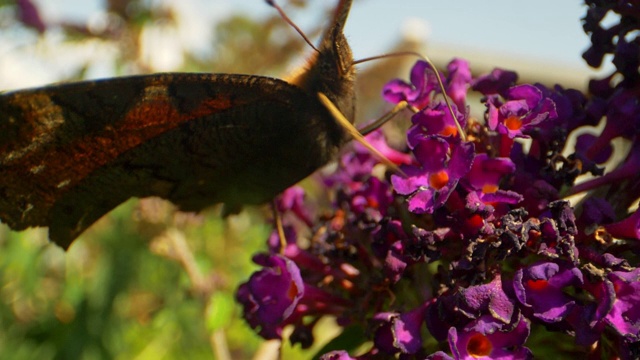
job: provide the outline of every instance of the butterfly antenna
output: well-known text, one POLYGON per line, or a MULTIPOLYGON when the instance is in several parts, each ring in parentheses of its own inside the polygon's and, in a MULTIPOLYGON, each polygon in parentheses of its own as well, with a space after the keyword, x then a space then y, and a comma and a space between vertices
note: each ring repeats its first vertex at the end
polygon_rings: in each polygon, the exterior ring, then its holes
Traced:
POLYGON ((278 12, 283 20, 293 27, 309 46, 314 50, 319 53, 320 52, 313 44, 300 28, 288 17, 281 7, 277 4, 276 4, 274 0, 266 0, 267 4, 275 8, 278 12))
POLYGON ((436 67, 430 59, 425 55, 416 52, 410 51, 402 51, 398 52, 390 53, 365 58, 354 61, 353 64, 355 65, 369 61, 393 57, 400 56, 415 56, 427 62, 431 67, 434 71, 440 89, 443 95, 445 102, 450 113, 456 125, 457 130, 461 137, 462 141, 466 141, 466 134, 462 128, 458 119, 454 112, 449 99, 448 95, 446 93, 444 85, 439 73, 436 67))

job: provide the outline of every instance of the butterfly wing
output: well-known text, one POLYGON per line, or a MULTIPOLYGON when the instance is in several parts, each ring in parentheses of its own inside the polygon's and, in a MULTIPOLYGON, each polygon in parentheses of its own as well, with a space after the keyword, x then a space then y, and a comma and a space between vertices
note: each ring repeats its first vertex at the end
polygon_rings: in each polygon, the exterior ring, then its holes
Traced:
POLYGON ((248 75, 184 74, 159 74, 68 84, 15 92, 0 95, 0 219, 16 230, 34 226, 49 226, 51 239, 66 249, 75 238, 100 217, 131 197, 159 196, 170 200, 183 209, 196 211, 212 204, 222 202, 232 206, 262 203, 306 176, 331 159, 345 140, 343 132, 313 95, 281 80, 248 75))

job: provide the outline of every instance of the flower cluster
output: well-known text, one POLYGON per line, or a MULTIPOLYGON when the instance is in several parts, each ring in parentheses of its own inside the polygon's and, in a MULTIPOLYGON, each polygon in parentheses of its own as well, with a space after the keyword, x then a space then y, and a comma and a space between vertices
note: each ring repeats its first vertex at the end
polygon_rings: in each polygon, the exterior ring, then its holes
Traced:
POLYGON ((358 146, 341 158, 339 169, 323 178, 333 209, 316 214, 299 187, 287 190, 277 204, 285 219, 286 246, 281 245, 275 232, 269 240, 270 252, 254 257, 263 268, 237 291, 246 319, 265 339, 281 339, 285 326, 294 329, 288 340, 308 348, 313 342, 313 329, 321 317, 333 316, 345 331, 329 345, 322 359, 473 359, 550 357, 562 353, 577 357, 634 359, 640 357, 640 210, 629 210, 640 194, 640 114, 638 64, 640 49, 638 37, 630 39, 628 34, 640 27, 639 9, 634 2, 590 1, 584 29, 592 33, 593 47, 584 54, 590 63, 597 63, 605 53, 612 52, 622 81, 614 82, 614 76, 594 82, 588 96, 576 90, 519 83, 515 72, 499 70, 474 78, 466 61, 457 58, 450 63, 444 78, 446 95, 452 100, 451 109, 445 104, 433 70, 421 60, 412 69, 409 84, 396 79, 384 87, 383 97, 394 104, 404 100, 417 110, 412 116, 405 151, 390 149, 379 131, 368 136, 369 141, 400 166, 404 174, 380 174, 378 161, 358 146), (604 173, 604 163, 613 159, 612 138, 626 138, 630 150, 621 156, 615 169, 604 173), (478 92, 486 108, 482 121, 473 117, 468 107, 468 94, 478 92), (597 24, 608 10, 623 15, 620 26, 604 31, 597 24), (604 120, 604 130, 598 136, 580 132, 586 126, 594 126, 604 120), (568 196, 587 193, 578 200, 568 201, 568 196), (466 139, 457 131, 456 120, 465 131, 466 139), (614 51, 610 43, 615 37, 618 41, 614 51))

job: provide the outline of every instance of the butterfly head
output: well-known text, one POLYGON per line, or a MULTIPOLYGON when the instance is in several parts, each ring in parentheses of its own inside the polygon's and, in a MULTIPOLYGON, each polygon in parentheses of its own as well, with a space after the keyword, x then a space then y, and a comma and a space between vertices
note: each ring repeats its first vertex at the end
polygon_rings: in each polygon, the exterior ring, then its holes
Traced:
POLYGON ((353 64, 353 56, 349 45, 343 31, 351 6, 352 0, 340 0, 336 8, 331 22, 324 34, 317 51, 309 61, 304 70, 288 80, 289 82, 302 88, 311 94, 323 93, 336 105, 349 121, 353 122, 355 115, 355 68, 353 64))

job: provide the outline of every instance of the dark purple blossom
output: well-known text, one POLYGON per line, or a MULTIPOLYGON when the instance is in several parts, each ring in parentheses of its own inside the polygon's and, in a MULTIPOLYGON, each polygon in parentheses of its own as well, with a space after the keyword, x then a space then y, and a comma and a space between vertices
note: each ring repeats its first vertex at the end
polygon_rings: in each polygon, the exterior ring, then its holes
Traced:
MULTIPOLYGON (((583 53, 583 57, 591 67, 600 67, 606 54, 613 54, 612 62, 616 67, 615 73, 622 75, 623 79, 617 86, 628 88, 638 84, 639 79, 638 68, 640 48, 638 46, 638 38, 637 31, 639 27, 638 4, 634 1, 610 1, 586 0, 585 3, 589 6, 586 15, 583 20, 583 30, 590 35, 592 46, 583 53), (619 22, 611 24, 606 24, 602 21, 609 13, 618 16, 619 22)), ((603 92, 596 92, 597 95, 607 95, 603 92)), ((614 76, 609 76, 607 82, 614 76)), ((614 84, 607 84, 612 88, 614 84)))
MULTIPOLYGON (((590 148, 596 148, 593 146, 599 137, 592 134, 585 133, 578 136, 576 140, 576 154, 586 154, 590 148)), ((610 143, 602 147, 597 149, 597 152, 591 152, 591 158, 587 158, 586 156, 581 156, 581 161, 592 161, 597 164, 601 164, 607 161, 611 156, 613 152, 613 149, 610 143)))
POLYGON ((454 359, 474 360, 479 359, 483 360, 498 359, 529 359, 533 358, 531 351, 527 348, 523 346, 529 336, 530 328, 528 320, 521 317, 514 327, 507 327, 490 316, 486 315, 473 321, 461 329, 453 327, 449 330, 449 345, 453 354, 454 359))
POLYGON ((439 351, 435 353, 428 356, 427 356, 425 360, 454 360, 454 358, 453 358, 444 352, 443 351, 439 351))
POLYGON ((590 148, 586 151, 586 156, 591 159, 601 153, 603 149, 610 145, 611 140, 618 137, 632 138, 637 135, 640 128, 640 102, 636 93, 622 89, 615 92, 607 101, 607 110, 605 114, 607 121, 604 128, 590 148))
POLYGON ((544 322, 551 323, 562 321, 571 311, 576 301, 564 293, 566 287, 574 287, 582 285, 583 281, 582 273, 574 266, 562 263, 546 262, 541 262, 528 267, 517 270, 513 282, 514 292, 519 302, 525 307, 526 311, 530 311, 534 317, 544 322))
POLYGON ((245 318, 253 328, 257 329, 260 335, 267 339, 276 339, 280 338, 284 322, 293 312, 304 293, 304 284, 299 269, 295 263, 289 259, 278 255, 258 255, 253 259, 257 264, 262 265, 264 269, 252 275, 248 282, 240 286, 237 293, 237 299, 243 306, 245 318))
POLYGON ((472 89, 486 95, 503 95, 505 91, 515 85, 517 80, 518 76, 515 72, 501 69, 494 69, 489 74, 478 77, 472 81, 472 89))
POLYGON ((474 319, 483 314, 488 314, 497 321, 505 325, 510 324, 517 313, 514 300, 509 297, 504 291, 501 277, 497 275, 492 281, 486 284, 473 286, 460 289, 459 296, 461 301, 459 303, 459 310, 464 313, 470 318, 474 319))
POLYGON ((376 347, 388 354, 394 354, 398 353, 405 354, 416 354, 422 345, 421 329, 423 325, 426 306, 424 305, 405 313, 382 313, 376 314, 373 318, 373 322, 376 323, 376 329, 374 337, 374 343, 376 347))
MULTIPOLYGON (((638 180, 640 173, 640 142, 638 141, 633 143, 628 155, 621 165, 615 169, 601 176, 585 181, 574 186, 571 190, 570 194, 582 192, 608 184, 619 184, 624 181, 627 181, 633 183, 638 180)), ((634 186, 632 190, 638 191, 639 187, 634 186)), ((631 193, 630 196, 636 195, 640 195, 635 193, 631 193)))
POLYGON ((280 213, 284 213, 290 211, 300 220, 309 226, 312 224, 312 217, 309 211, 309 209, 304 206, 304 198, 305 194, 303 189, 298 186, 292 186, 284 191, 276 200, 277 209, 280 213))
POLYGON ((501 276, 497 275, 490 283, 461 288, 456 292, 438 297, 433 305, 429 307, 426 316, 427 326, 431 334, 438 340, 444 340, 451 326, 461 328, 470 322, 485 316, 492 318, 496 323, 508 327, 516 321, 520 314, 516 306, 515 300, 508 296, 503 287, 501 276))
POLYGON ((320 360, 355 360, 355 358, 352 358, 346 351, 342 350, 335 350, 337 351, 332 351, 328 353, 324 354, 320 357, 320 360))
POLYGON ((614 271, 607 276, 608 280, 612 282, 615 293, 615 299, 611 311, 607 314, 606 319, 607 323, 619 334, 625 337, 630 337, 635 341, 640 341, 640 267, 629 272, 619 271, 614 271))

